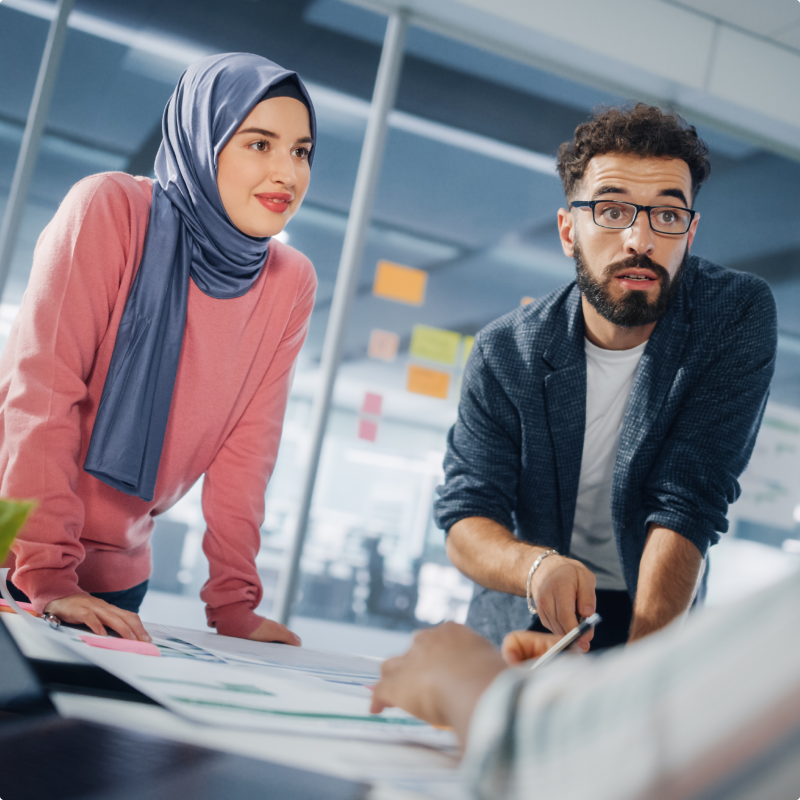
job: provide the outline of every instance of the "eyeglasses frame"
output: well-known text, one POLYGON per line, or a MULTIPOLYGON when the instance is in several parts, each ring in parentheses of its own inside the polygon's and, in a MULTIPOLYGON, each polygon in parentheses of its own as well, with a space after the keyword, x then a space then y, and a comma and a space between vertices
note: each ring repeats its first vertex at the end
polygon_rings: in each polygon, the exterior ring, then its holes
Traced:
POLYGON ((621 201, 605 199, 599 199, 588 201, 573 201, 568 204, 570 208, 577 208, 588 207, 592 209, 593 220, 594 224, 608 230, 626 230, 633 227, 638 217, 639 213, 643 211, 647 212, 647 218, 652 231, 658 234, 680 236, 686 235, 689 231, 693 221, 698 212, 695 210, 683 207, 665 205, 649 206, 644 206, 626 201, 621 201), (605 226, 597 223, 595 216, 595 207, 598 203, 615 202, 624 204, 635 208, 636 212, 633 219, 629 225, 622 227, 617 227, 605 226), (680 233, 661 231, 654 228, 650 212, 658 208, 672 208, 685 211, 690 214, 690 219, 686 230, 680 233))

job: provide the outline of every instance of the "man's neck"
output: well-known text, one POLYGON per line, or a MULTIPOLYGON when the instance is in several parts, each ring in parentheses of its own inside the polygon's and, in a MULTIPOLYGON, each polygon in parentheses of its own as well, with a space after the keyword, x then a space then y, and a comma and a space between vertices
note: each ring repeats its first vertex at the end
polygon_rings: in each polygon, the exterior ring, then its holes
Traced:
POLYGON ((593 344, 601 348, 609 350, 629 350, 647 341, 655 328, 656 323, 628 328, 623 327, 613 324, 600 315, 588 301, 582 296, 582 307, 584 318, 586 338, 593 344))

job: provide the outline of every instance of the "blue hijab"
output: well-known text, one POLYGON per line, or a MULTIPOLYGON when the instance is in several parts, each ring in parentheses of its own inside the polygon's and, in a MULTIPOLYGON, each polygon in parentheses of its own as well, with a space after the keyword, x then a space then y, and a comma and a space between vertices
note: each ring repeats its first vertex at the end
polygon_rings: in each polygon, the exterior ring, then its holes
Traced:
POLYGON ((163 113, 163 140, 156 158, 151 210, 141 263, 125 306, 83 469, 113 488, 146 501, 153 499, 185 326, 190 277, 205 294, 222 300, 242 296, 252 287, 266 260, 269 238, 253 238, 239 231, 230 220, 220 198, 216 181, 218 155, 252 109, 273 89, 277 95, 295 96, 308 107, 312 140, 316 137, 315 117, 309 95, 297 75, 258 55, 235 53, 208 57, 191 65, 181 78, 163 113))

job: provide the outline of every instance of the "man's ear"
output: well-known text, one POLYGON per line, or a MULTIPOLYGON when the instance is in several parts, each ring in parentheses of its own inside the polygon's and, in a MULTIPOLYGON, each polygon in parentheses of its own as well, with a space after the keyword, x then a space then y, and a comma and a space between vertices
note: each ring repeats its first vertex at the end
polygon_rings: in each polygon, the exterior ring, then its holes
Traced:
POLYGON ((564 254, 571 259, 574 253, 575 231, 575 221, 572 213, 566 208, 560 208, 558 212, 558 222, 559 236, 564 254))

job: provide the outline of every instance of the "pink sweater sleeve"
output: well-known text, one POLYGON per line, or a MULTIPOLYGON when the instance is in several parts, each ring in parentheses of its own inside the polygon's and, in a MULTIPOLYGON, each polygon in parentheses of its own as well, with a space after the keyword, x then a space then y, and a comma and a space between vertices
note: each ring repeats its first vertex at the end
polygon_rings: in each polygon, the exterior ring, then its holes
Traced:
POLYGON ((7 458, 0 492, 1 496, 39 499, 39 506, 15 545, 15 583, 31 597, 39 612, 52 600, 80 592, 75 570, 85 556, 80 540, 85 507, 76 492, 82 440, 80 407, 88 402, 87 379, 94 365, 96 351, 107 332, 127 261, 136 257, 131 246, 132 211, 126 193, 109 176, 87 178, 72 188, 37 243, 28 287, 3 356, 2 379, 8 386, 3 412, 3 433, 7 458))
POLYGON ((208 623, 222 634, 245 638, 257 628, 263 619, 254 612, 262 597, 262 589, 255 562, 261 543, 260 529, 265 516, 265 491, 276 461, 285 411, 297 356, 306 337, 316 289, 316 278, 310 262, 303 258, 304 275, 299 282, 294 307, 279 345, 268 370, 256 394, 207 471, 202 492, 203 509, 207 527, 202 548, 209 560, 210 576, 201 593, 201 598, 206 602, 208 623))

